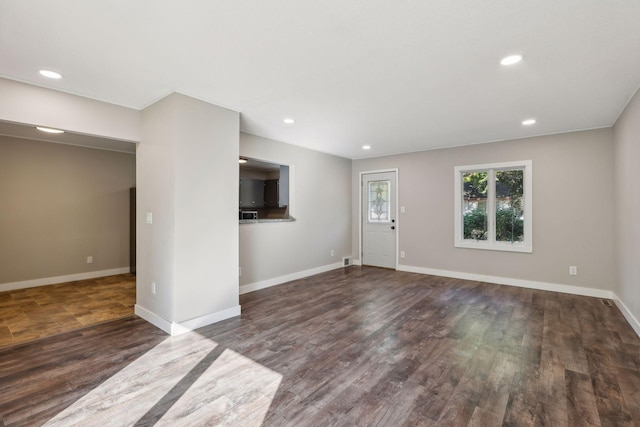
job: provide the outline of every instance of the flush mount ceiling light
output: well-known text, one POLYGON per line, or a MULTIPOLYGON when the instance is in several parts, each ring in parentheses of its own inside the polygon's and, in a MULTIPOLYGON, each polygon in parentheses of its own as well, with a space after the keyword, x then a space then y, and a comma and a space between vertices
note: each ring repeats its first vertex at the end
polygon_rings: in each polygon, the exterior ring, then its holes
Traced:
POLYGON ((39 131, 55 134, 60 134, 65 132, 62 130, 44 127, 36 126, 36 129, 41 130, 39 131))
POLYGON ((519 62, 523 59, 522 55, 515 54, 517 55, 511 55, 506 57, 502 59, 500 63, 504 66, 508 66, 513 65, 519 62))
POLYGON ((285 124, 294 124, 295 122, 296 121, 292 118, 284 118, 283 121, 285 124))
POLYGON ((242 164, 249 162, 246 160, 248 159, 243 158, 239 158, 239 163, 242 164))
POLYGON ((49 70, 41 69, 43 70, 39 70, 39 74, 40 74, 45 77, 53 79, 59 79, 63 76, 62 75, 56 72, 49 70))
POLYGON ((371 146, 369 145, 363 145, 362 148, 363 150, 367 150, 371 149, 371 146))
POLYGON ((522 122, 522 125, 528 126, 532 125, 536 123, 536 120, 534 119, 527 119, 522 122))

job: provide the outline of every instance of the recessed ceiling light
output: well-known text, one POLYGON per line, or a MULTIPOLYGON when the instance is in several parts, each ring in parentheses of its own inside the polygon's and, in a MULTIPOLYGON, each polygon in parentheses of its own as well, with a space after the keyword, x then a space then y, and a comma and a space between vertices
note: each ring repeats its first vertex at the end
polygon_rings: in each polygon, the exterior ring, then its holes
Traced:
POLYGON ((41 69, 39 72, 42 76, 53 79, 59 79, 63 76, 62 75, 56 72, 49 70, 41 69))
POLYGON ((363 145, 362 148, 363 150, 367 150, 371 149, 371 146, 369 145, 363 145))
POLYGON ((44 127, 36 126, 36 130, 37 129, 41 131, 49 133, 56 134, 64 133, 64 131, 62 130, 44 127))
POLYGON ((501 64, 505 66, 513 65, 519 62, 523 59, 523 55, 511 55, 506 57, 501 60, 501 64))
POLYGON ((239 163, 242 164, 249 162, 246 160, 248 159, 243 158, 239 158, 239 163))
POLYGON ((296 121, 292 118, 284 118, 283 121, 285 124, 294 124, 295 122, 296 121))
POLYGON ((522 122, 522 126, 523 125, 527 126, 532 125, 536 123, 536 120, 534 119, 527 119, 522 122))

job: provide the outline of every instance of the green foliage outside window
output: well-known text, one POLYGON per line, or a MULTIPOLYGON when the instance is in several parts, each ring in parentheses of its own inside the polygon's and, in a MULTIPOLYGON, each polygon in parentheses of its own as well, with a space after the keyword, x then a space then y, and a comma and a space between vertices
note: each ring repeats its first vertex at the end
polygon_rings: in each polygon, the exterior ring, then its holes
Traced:
MULTIPOLYGON (((524 238, 523 197, 523 183, 524 175, 522 169, 495 171, 495 190, 496 200, 495 213, 496 217, 495 225, 496 241, 511 242, 521 242, 524 238)), ((463 217, 463 238, 474 240, 487 240, 488 236, 486 205, 482 206, 486 201, 488 194, 488 173, 484 172, 463 173, 464 201, 475 201, 474 207, 465 211, 463 217)))

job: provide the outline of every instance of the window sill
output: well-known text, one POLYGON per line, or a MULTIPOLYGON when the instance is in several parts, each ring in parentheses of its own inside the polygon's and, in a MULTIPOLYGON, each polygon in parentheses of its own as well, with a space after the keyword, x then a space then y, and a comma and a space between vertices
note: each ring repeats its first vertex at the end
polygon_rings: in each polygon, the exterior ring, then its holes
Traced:
POLYGON ((509 252, 532 253, 533 251, 531 246, 512 244, 507 243, 499 244, 490 244, 484 243, 477 241, 459 241, 455 242, 454 246, 458 248, 475 249, 485 250, 502 251, 509 252))

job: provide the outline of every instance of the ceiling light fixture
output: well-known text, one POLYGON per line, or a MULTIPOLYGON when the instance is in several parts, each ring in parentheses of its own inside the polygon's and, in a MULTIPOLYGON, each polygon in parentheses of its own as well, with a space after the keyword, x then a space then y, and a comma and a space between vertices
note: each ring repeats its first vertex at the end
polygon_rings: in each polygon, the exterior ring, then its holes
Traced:
POLYGON ((56 72, 49 70, 41 69, 43 70, 39 70, 39 74, 40 74, 45 77, 53 79, 59 79, 63 76, 62 75, 56 72))
POLYGON ((371 146, 369 145, 363 145, 362 148, 363 150, 367 150, 371 149, 371 146))
POLYGON ((284 118, 283 121, 285 124, 294 124, 295 122, 296 121, 292 118, 284 118))
POLYGON ((536 120, 534 119, 527 119, 522 122, 522 126, 523 125, 527 126, 532 125, 536 123, 536 120))
POLYGON ((500 63, 504 66, 508 66, 513 65, 519 62, 523 59, 523 55, 511 55, 502 59, 500 63))
POLYGON ((248 161, 247 159, 243 158, 239 158, 239 163, 242 164, 247 163, 248 161))
POLYGON ((44 127, 36 126, 36 129, 41 130, 39 131, 55 134, 60 134, 65 132, 62 130, 44 127))

